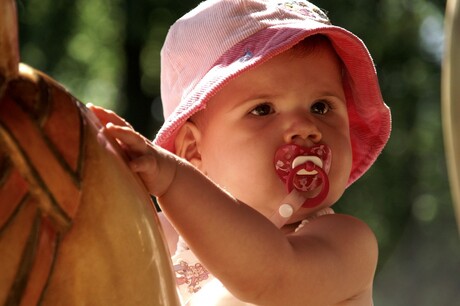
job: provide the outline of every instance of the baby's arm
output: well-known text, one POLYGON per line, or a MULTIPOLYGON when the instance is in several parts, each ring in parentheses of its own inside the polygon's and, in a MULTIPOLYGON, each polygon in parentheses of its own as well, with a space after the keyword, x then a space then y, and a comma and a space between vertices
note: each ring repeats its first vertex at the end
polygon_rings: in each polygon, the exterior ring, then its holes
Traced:
POLYGON ((233 294, 243 300, 258 304, 269 305, 332 305, 370 290, 376 263, 377 253, 375 238, 365 224, 353 218, 341 215, 330 215, 319 218, 295 234, 286 236, 263 216, 248 206, 240 202, 217 186, 187 162, 155 146, 136 132, 120 117, 97 108, 92 108, 104 124, 110 122, 114 123, 106 127, 107 131, 121 142, 131 159, 130 165, 133 170, 139 173, 150 192, 158 197, 163 211, 170 221, 209 270, 220 279, 233 294))
POLYGON ((331 215, 320 217, 309 224, 297 233, 286 236, 264 217, 250 207, 239 202, 228 195, 203 176, 193 175, 194 169, 183 168, 177 171, 175 179, 168 192, 159 198, 165 213, 208 269, 222 281, 229 291, 240 299, 259 305, 334 305, 351 298, 364 299, 364 303, 355 302, 351 305, 369 305, 372 283, 377 260, 377 247, 374 235, 364 223, 354 218, 343 215, 331 215))

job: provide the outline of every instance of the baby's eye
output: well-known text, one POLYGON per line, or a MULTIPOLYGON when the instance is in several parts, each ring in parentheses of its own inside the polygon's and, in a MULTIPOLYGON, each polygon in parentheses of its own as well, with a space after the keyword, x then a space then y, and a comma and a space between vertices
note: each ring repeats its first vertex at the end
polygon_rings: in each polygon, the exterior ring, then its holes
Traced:
POLYGON ((326 114, 331 108, 327 101, 316 101, 311 107, 311 111, 314 113, 322 115, 326 114))
POLYGON ((267 103, 257 105, 254 109, 253 108, 250 112, 250 114, 257 116, 266 116, 271 114, 274 113, 274 109, 273 109, 272 105, 271 105, 267 103))

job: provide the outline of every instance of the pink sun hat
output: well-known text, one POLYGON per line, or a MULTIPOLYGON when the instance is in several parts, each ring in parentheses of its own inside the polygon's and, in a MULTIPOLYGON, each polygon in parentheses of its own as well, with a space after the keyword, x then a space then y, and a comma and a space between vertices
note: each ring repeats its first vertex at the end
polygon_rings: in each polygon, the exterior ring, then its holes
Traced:
POLYGON ((345 29, 332 25, 327 17, 319 8, 307 1, 271 0, 209 0, 203 2, 181 18, 170 28, 161 52, 161 95, 165 121, 154 140, 155 144, 173 152, 176 134, 184 123, 195 113, 205 108, 208 101, 228 82, 247 70, 257 66, 293 46, 308 36, 319 34, 328 37, 345 67, 344 78, 344 88, 346 96, 353 156, 353 162, 348 184, 350 185, 367 171, 379 155, 388 140, 391 128, 391 117, 389 108, 383 102, 373 61, 366 47, 360 39, 345 29))

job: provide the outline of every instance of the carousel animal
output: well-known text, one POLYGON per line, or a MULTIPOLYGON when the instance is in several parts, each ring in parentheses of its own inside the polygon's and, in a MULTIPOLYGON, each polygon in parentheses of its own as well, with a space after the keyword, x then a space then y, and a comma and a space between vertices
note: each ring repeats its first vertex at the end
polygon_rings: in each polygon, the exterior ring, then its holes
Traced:
POLYGON ((57 82, 43 73, 19 62, 16 9, 14 0, 0 0, 0 305, 179 305, 168 251, 163 240, 163 234, 151 199, 140 180, 128 168, 116 142, 106 136, 99 122, 86 107, 57 82))

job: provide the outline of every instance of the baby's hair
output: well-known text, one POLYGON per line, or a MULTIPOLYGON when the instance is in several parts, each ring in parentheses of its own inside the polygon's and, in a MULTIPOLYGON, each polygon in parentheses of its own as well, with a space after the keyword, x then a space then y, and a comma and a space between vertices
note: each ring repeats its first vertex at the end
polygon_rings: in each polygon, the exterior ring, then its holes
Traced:
MULTIPOLYGON (((325 47, 330 49, 335 50, 330 40, 327 36, 320 34, 316 34, 306 38, 302 40, 291 48, 292 52, 292 56, 305 56, 316 52, 320 52, 325 47)), ((341 58, 337 55, 342 67, 342 77, 345 73, 345 66, 341 58)))
POLYGON ((332 48, 333 48, 331 41, 324 35, 318 34, 307 37, 292 47, 292 50, 295 51, 295 55, 298 56, 307 55, 319 50, 319 47, 323 47, 326 46, 332 48))

